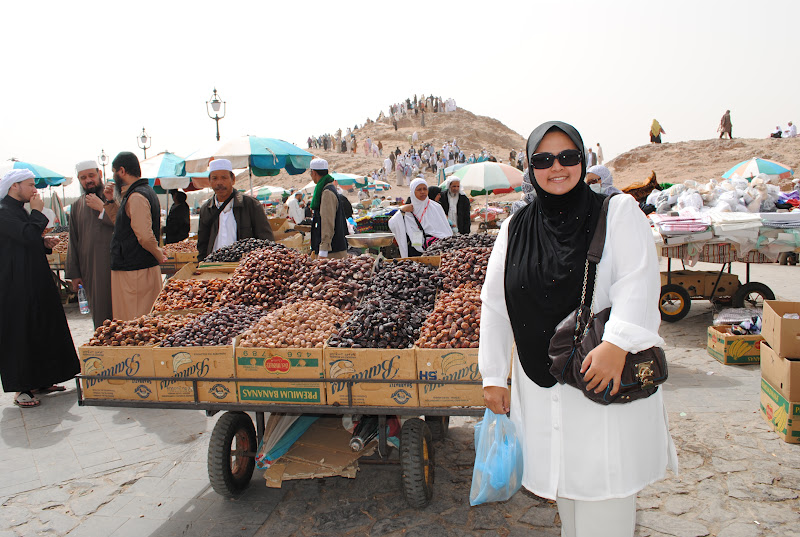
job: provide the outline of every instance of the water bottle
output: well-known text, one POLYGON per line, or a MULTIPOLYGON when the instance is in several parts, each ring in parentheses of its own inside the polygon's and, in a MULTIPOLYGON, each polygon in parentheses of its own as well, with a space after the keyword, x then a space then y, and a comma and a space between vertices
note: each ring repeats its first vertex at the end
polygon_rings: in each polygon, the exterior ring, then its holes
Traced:
POLYGON ((79 285, 78 291, 77 296, 78 294, 78 299, 80 311, 81 314, 89 314, 90 310, 86 293, 82 285, 79 285))
POLYGON ((349 444, 350 448, 355 452, 361 451, 370 442, 378 436, 378 416, 362 416, 362 417, 355 429, 349 444))

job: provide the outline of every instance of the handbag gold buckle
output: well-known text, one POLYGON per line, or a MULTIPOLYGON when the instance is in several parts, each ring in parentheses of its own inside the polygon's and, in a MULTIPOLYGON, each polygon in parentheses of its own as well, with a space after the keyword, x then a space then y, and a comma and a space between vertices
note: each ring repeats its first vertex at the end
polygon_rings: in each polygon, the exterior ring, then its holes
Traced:
POLYGON ((649 388, 653 386, 653 380, 654 374, 653 365, 653 361, 643 362, 636 364, 636 377, 643 389, 649 388))

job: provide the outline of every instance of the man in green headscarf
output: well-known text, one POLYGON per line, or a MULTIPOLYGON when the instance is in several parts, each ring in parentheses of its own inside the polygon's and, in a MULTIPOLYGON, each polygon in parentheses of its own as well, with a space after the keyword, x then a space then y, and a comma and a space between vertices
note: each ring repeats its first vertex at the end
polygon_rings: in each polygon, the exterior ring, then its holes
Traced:
POLYGON ((311 177, 316 186, 310 205, 313 212, 311 235, 311 249, 319 257, 343 258, 347 256, 347 224, 343 204, 346 200, 339 196, 333 184, 334 180, 328 173, 328 164, 326 160, 319 158, 314 158, 310 164, 310 171, 311 177))

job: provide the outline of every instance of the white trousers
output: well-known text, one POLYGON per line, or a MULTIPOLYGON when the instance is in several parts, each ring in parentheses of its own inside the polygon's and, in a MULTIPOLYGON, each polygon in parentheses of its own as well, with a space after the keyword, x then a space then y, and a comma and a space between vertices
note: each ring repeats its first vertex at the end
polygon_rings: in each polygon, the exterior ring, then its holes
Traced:
POLYGON ((624 498, 595 501, 586 501, 574 500, 558 497, 557 504, 562 526, 561 537, 633 537, 636 524, 636 494, 624 498))

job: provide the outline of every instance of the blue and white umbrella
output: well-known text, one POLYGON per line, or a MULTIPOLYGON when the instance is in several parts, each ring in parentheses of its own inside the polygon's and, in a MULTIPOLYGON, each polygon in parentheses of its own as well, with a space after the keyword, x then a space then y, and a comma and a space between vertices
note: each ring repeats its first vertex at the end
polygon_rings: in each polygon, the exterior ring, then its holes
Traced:
POLYGON ((12 158, 0 165, 0 178, 8 172, 15 169, 26 169, 34 173, 36 188, 45 188, 49 186, 68 185, 71 183, 72 179, 49 169, 39 165, 21 161, 12 158))
POLYGON ((741 162, 734 166, 721 176, 726 179, 735 174, 747 179, 750 179, 762 173, 767 175, 773 179, 787 179, 793 175, 793 171, 790 167, 778 162, 759 158, 754 158, 741 162))
POLYGON ((225 159, 230 160, 233 168, 250 168, 252 174, 260 177, 277 175, 284 168, 291 176, 306 172, 314 155, 292 144, 279 139, 250 136, 242 136, 229 140, 218 141, 211 145, 195 152, 186 157, 183 174, 207 172, 210 160, 225 159))

